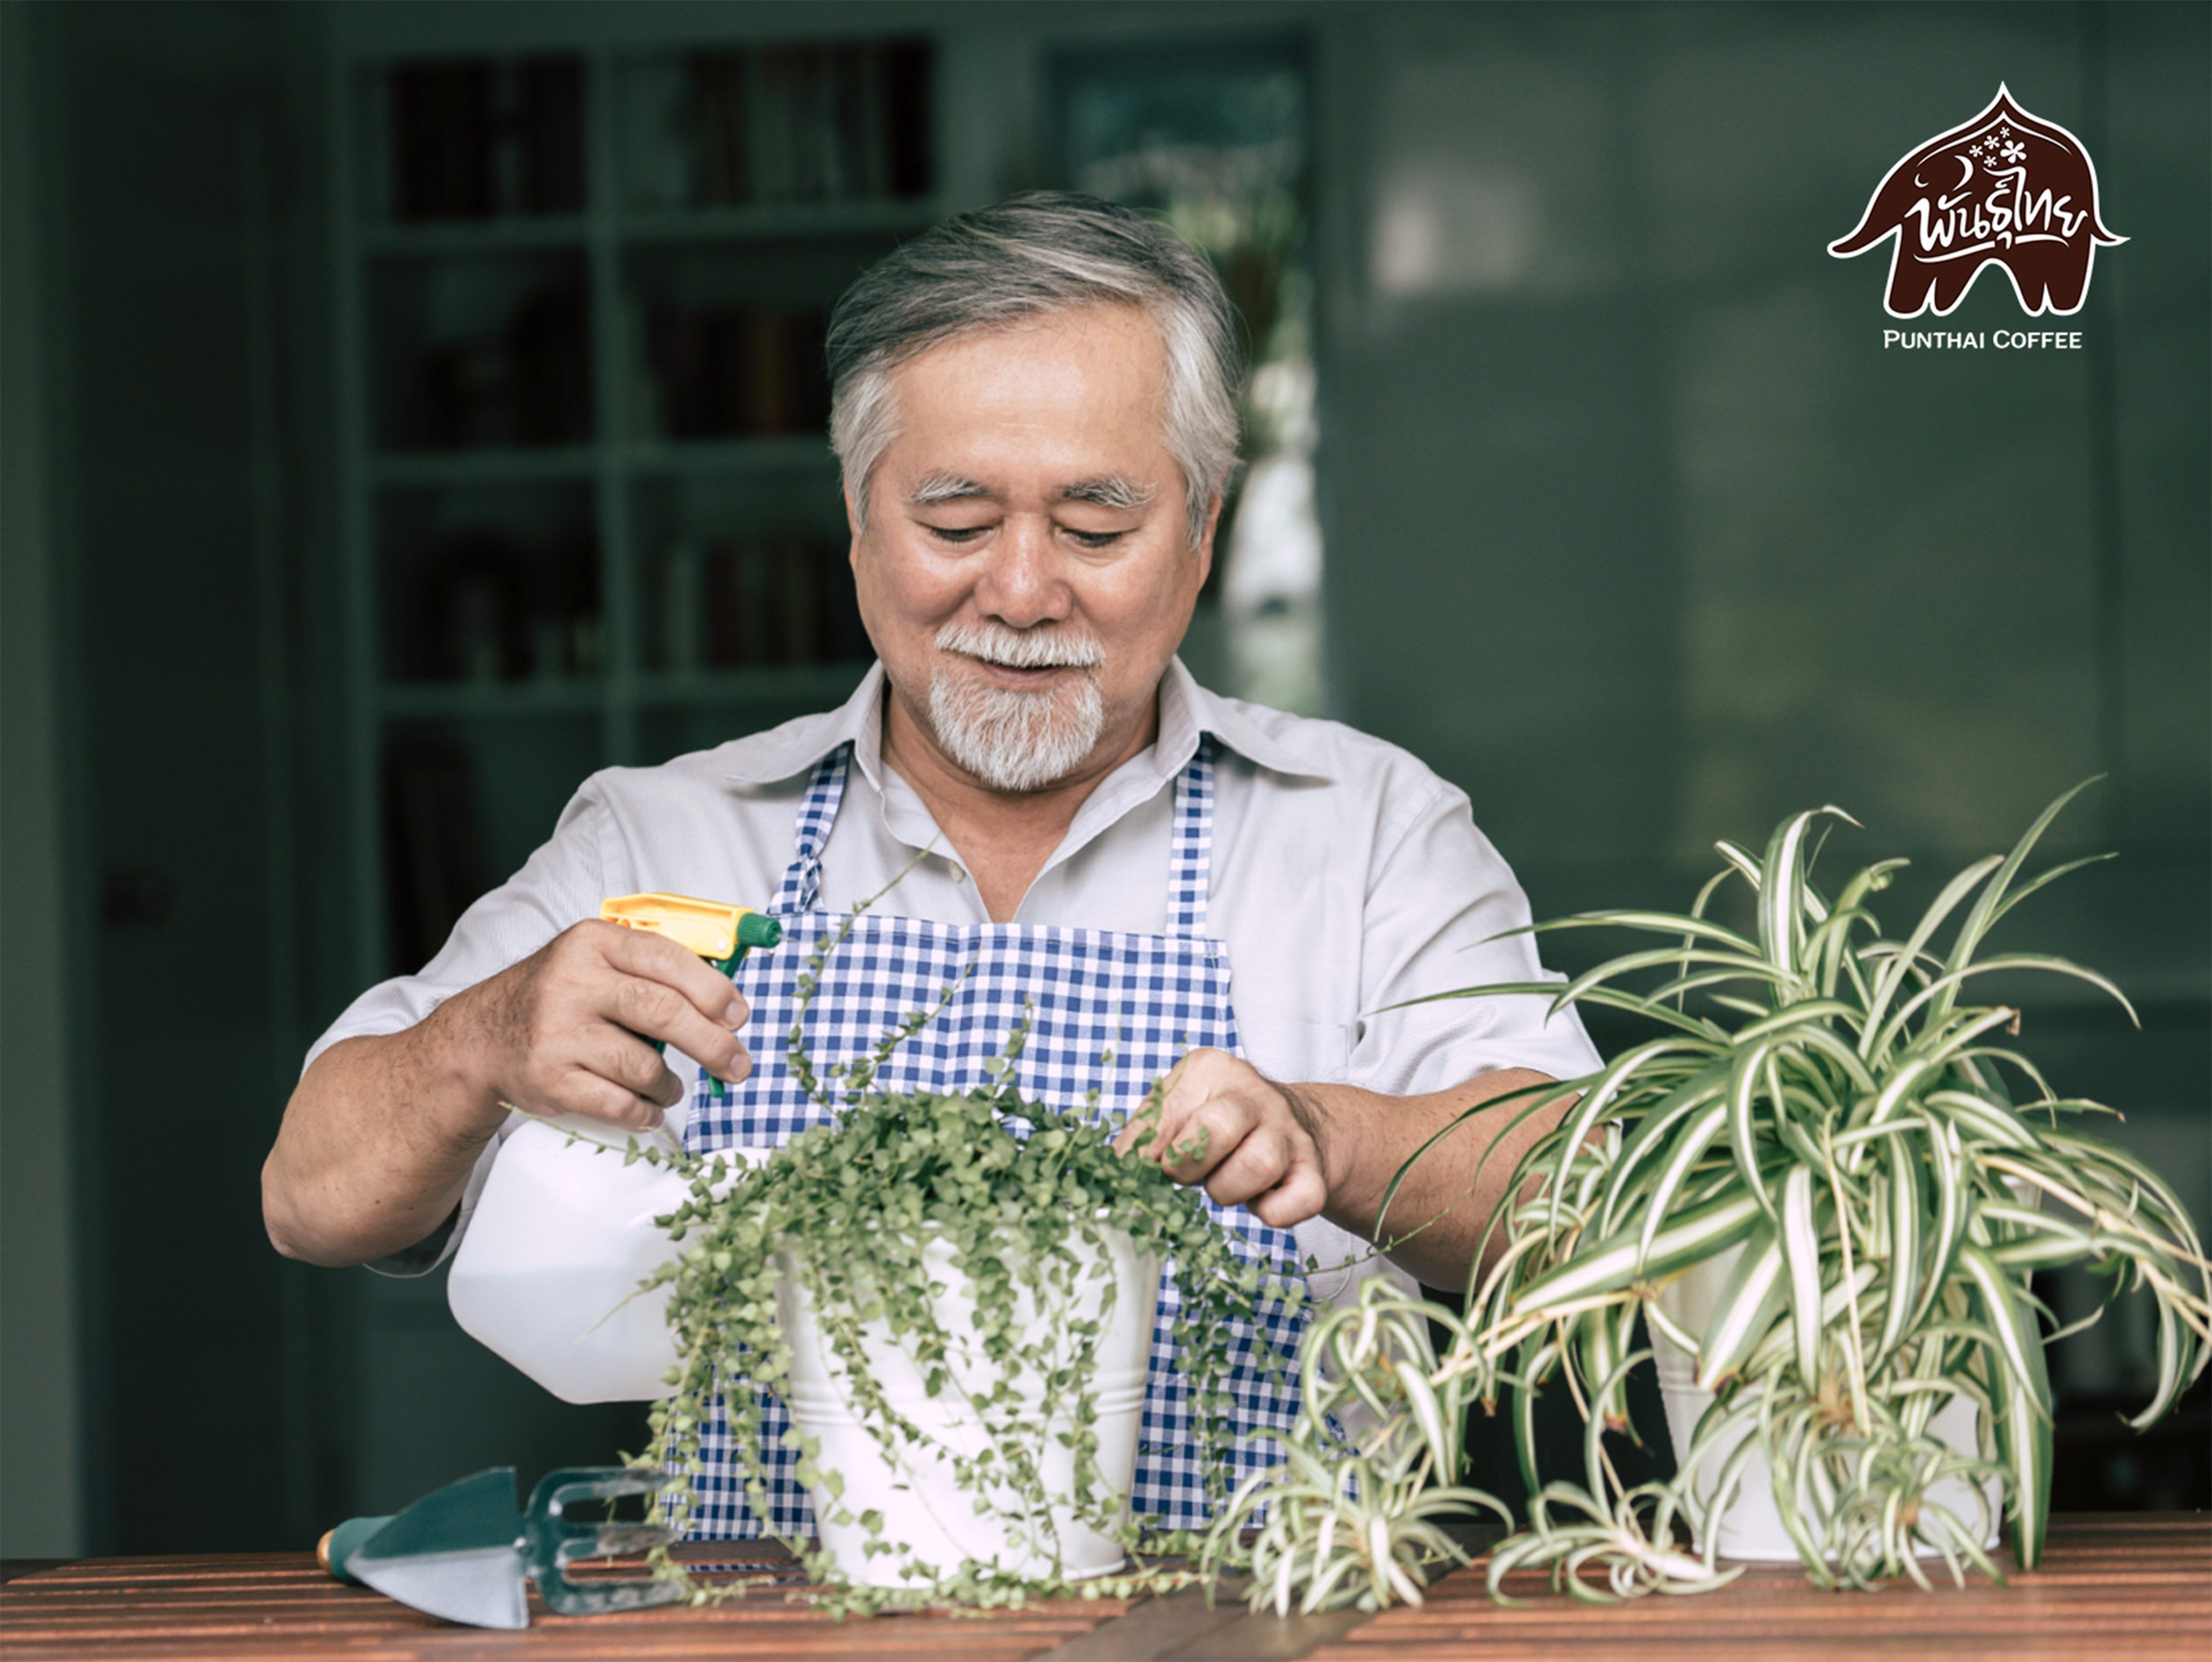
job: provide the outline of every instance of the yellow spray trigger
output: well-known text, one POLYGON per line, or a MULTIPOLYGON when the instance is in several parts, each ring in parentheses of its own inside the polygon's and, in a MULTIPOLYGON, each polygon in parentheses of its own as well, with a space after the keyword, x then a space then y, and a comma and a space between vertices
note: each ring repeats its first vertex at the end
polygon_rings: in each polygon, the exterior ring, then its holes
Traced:
POLYGON ((665 893, 645 893, 603 901, 600 919, 626 927, 665 936, 729 974, 750 948, 772 949, 781 942, 782 929, 778 921, 750 908, 665 893))

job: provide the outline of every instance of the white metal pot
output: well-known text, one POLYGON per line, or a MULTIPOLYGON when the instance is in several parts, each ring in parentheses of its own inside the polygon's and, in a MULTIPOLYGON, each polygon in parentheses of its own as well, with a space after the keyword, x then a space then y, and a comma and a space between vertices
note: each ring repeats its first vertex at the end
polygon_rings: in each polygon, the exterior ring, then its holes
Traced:
MULTIPOLYGON (((1723 1559, 1795 1563, 1801 1558, 1796 1544, 1784 1527, 1775 1500, 1771 1467, 1763 1453, 1749 1456, 1734 1497, 1715 1519, 1714 1507, 1721 1471, 1751 1428, 1722 1439, 1702 1462, 1689 1490, 1697 1501, 1689 1522, 1701 1548, 1710 1530, 1717 1528, 1717 1556, 1723 1559)), ((1696 1356, 1674 1344, 1655 1324, 1651 1335, 1662 1400, 1678 1467, 1686 1459, 1696 1428, 1715 1396, 1695 1383, 1696 1356)), ((1742 1249, 1736 1246, 1692 1268, 1659 1294, 1663 1313, 1691 1337, 1704 1334, 1742 1249)), ((1967 1480, 1953 1477, 1933 1487, 1929 1498, 1969 1524, 1979 1514, 1990 1523, 1986 1545, 1996 1545, 2002 1517, 2002 1487, 1995 1478, 1985 1481, 1979 1502, 1967 1480)), ((1929 1433, 1964 1454, 1979 1455, 1979 1410, 1969 1398, 1954 1398, 1929 1419, 1929 1433)), ((1923 1544, 1918 1555, 1935 1556, 1936 1548, 1923 1544)))
MULTIPOLYGON (((1046 1516, 1030 1516, 1011 1492, 988 1495, 984 1510, 956 1484, 951 1459, 972 1457, 987 1445, 983 1422, 971 1401, 999 1386, 1000 1366, 982 1355, 969 1277, 953 1266, 951 1246, 940 1240, 924 1247, 937 1319, 955 1341, 944 1388, 933 1394, 912 1357, 880 1319, 863 1329, 865 1365, 893 1409, 927 1436, 933 1447, 894 1443, 889 1456, 854 1409, 844 1366, 824 1337, 812 1303, 787 1256, 778 1295, 780 1321, 794 1357, 785 1398, 796 1428, 819 1442, 818 1465, 842 1477, 842 1496, 811 1492, 822 1544, 853 1583, 899 1588, 930 1586, 969 1559, 1027 1579, 1083 1579, 1119 1570, 1125 1554, 1112 1537, 1077 1519, 1074 1454, 1060 1440, 1074 1429, 1073 1403, 1052 1406, 1039 1465, 1045 1493, 1054 1499, 1046 1516), (869 1556, 865 1528, 830 1521, 839 1509, 856 1517, 871 1509, 883 1513, 883 1540, 909 1550, 869 1556)), ((1056 1368, 1075 1358, 1074 1323, 1101 1319, 1109 1286, 1115 1294, 1095 1356, 1098 1479, 1127 1517, 1158 1295, 1160 1259, 1139 1252, 1125 1232, 1103 1229, 1104 1251, 1077 1238, 1067 1249, 1082 1256, 1070 1295, 1040 1300, 1019 1289, 1016 1329, 1024 1336, 1062 1335, 1056 1368)), ((1045 1381, 1025 1373, 1007 1383, 1026 1395, 1024 1413, 1032 1413, 1045 1381)))

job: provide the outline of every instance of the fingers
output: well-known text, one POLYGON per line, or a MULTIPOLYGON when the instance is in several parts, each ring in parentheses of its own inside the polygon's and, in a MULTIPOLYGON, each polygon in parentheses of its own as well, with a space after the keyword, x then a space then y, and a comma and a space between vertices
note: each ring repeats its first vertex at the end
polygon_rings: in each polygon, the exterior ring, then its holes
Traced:
POLYGON ((682 1100, 684 1086, 646 1040, 605 1022, 592 1022, 538 1049, 517 1077, 509 1093, 515 1104, 535 1114, 578 1114, 630 1130, 649 1130, 661 1125, 665 1110, 682 1100))
MULTIPOLYGON (((623 974, 611 984, 603 1016, 618 1028, 642 1038, 671 1043, 720 1078, 735 1084, 750 1072, 750 1057, 727 1025, 702 1013, 695 1002, 665 983, 623 974)), ((724 1010, 736 1009, 740 1021, 750 1013, 724 981, 724 1010)))
POLYGON ((1207 1194, 1223 1206, 1241 1205, 1275 1188, 1290 1174, 1296 1156, 1289 1135, 1279 1125, 1263 1121, 1252 1125, 1203 1177, 1207 1194))
MULTIPOLYGON (((1178 1182, 1204 1185, 1208 1196, 1221 1206, 1244 1205, 1271 1227, 1286 1228, 1321 1213, 1328 1196, 1316 1138, 1285 1092, 1263 1078, 1249 1065, 1220 1052, 1193 1052, 1170 1077, 1158 1108, 1157 1128, 1143 1151, 1178 1182)), ((1116 1150, 1127 1154, 1144 1139, 1148 1127, 1141 1119, 1125 1127, 1115 1140, 1116 1150)))
POLYGON ((1249 1203, 1248 1209, 1270 1227, 1289 1229, 1322 1214, 1328 1200, 1327 1181, 1317 1160, 1296 1162, 1288 1174, 1271 1189, 1249 1203))
POLYGON ((538 1113, 578 1113, 631 1129, 652 1129, 682 1096, 685 1085, 670 1071, 652 1040, 672 1044, 720 1078, 734 1085, 750 1077, 753 1060, 735 1034, 750 1013, 727 979, 672 941, 595 920, 574 926, 539 951, 468 994, 486 1060, 481 1077, 495 1095, 538 1113))
POLYGON ((733 1033, 750 1019, 750 1009, 726 977, 703 961, 664 937, 608 924, 580 925, 616 975, 614 1006, 602 1013, 634 1033, 673 1044, 726 1083, 737 1083, 750 1075, 751 1059, 733 1033))

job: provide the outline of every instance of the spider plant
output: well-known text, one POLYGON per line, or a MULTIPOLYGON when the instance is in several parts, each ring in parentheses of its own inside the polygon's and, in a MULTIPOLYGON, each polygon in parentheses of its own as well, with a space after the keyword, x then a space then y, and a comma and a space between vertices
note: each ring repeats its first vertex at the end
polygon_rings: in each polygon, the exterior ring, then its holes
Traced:
MULTIPOLYGON (((1486 1407, 1510 1392, 1519 1454, 1533 1498, 1528 1530, 1492 1555, 1492 1588, 1514 1567, 1548 1565, 1570 1590, 1589 1597, 1718 1586, 1715 1518, 1764 1456, 1778 1513, 1814 1581, 1863 1587, 1898 1574, 1927 1586, 1921 1553, 2002 1580, 1984 1544, 1997 1530, 1982 1484, 1994 1481, 2019 1567, 2037 1563, 2048 1525, 2052 1425, 2044 1344, 2091 1324, 2124 1291, 2148 1292, 2158 1312, 2158 1379, 2137 1428, 2166 1413, 2212 1355, 2212 1270, 2185 1210, 2156 1172, 2075 1125, 2101 1105, 2058 1095, 2017 1046, 2019 1010, 1968 1000, 1982 975, 2037 970, 2083 980, 2133 1009, 2102 974, 2051 955, 1984 951, 1990 932, 2024 900, 2087 859, 2023 876, 2034 847, 2078 786, 2044 811, 2008 854, 1980 859, 1952 877, 1901 941, 1884 935, 1870 906, 1905 863, 1888 859, 1855 871, 1831 897, 1810 875, 1831 807, 1785 820, 1759 856, 1722 842, 1723 866, 1686 915, 1631 910, 1585 914, 1537 928, 1618 927, 1657 937, 1569 981, 1467 988, 1443 998, 1529 993, 1630 1013, 1656 1030, 1570 1087, 1576 1104, 1516 1168, 1503 1243, 1445 1356, 1396 1403, 1398 1418, 1419 1424, 1436 1470, 1454 1476, 1450 1442, 1426 1433, 1418 1392, 1465 1380, 1486 1407), (1694 1360, 1695 1383, 1714 1395, 1670 1482, 1628 1490, 1613 1472, 1602 1434, 1627 1425, 1625 1381, 1652 1353, 1633 1348, 1639 1322, 1694 1360), (1538 1482, 1528 1404, 1552 1381, 1571 1392, 1587 1423, 1585 1486, 1538 1482), (2045 1337, 2032 1274, 2071 1264, 2108 1279, 2106 1297, 2084 1320, 2045 1337), (1693 1269, 1733 1254, 1709 1318, 1692 1330, 1670 1313, 1668 1290, 1693 1269), (1954 1400, 1976 1410, 1979 1447, 1956 1448, 1929 1425, 1954 1400), (1712 902, 1731 879, 1748 885, 1755 924, 1747 931, 1720 921, 1712 902), (1694 1555, 1674 1544, 1678 1518, 1698 1538, 1694 1555)), ((1312 1582, 1289 1578, 1279 1609, 1335 1569, 1321 1553, 1312 1582)), ((1364 1490, 1368 1474, 1340 1455, 1335 1480, 1364 1490)), ((1525 1093, 1523 1115, 1560 1100, 1554 1085, 1525 1093)), ((1300 1428, 1316 1456, 1321 1428, 1300 1428)))
POLYGON ((1210 1582, 1231 1567, 1250 1574, 1255 1607, 1272 1603, 1279 1614, 1306 1613, 1347 1604, 1371 1610, 1396 1601, 1419 1604, 1432 1565, 1464 1561, 1464 1552, 1445 1526, 1476 1506, 1496 1510, 1510 1526, 1511 1513, 1484 1492, 1449 1483, 1460 1468, 1462 1428, 1475 1396, 1468 1369, 1442 1369, 1430 1333, 1431 1319, 1455 1335, 1455 1351, 1468 1337, 1455 1317, 1383 1278, 1370 1279, 1358 1304, 1318 1316, 1300 1349, 1300 1414, 1292 1435, 1279 1442, 1284 1463, 1250 1474, 1239 1486, 1208 1535, 1199 1568, 1210 1582), (1336 1412, 1357 1401, 1373 1411, 1378 1427, 1360 1448, 1344 1441, 1331 1429, 1336 1412))

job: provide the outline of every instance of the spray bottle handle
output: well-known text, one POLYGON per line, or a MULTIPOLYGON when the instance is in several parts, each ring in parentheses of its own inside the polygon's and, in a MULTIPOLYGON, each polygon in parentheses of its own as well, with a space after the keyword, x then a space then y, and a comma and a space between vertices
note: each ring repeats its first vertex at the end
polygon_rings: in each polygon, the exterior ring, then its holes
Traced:
MULTIPOLYGON (((750 949, 772 949, 781 943, 782 929, 779 920, 750 908, 666 893, 646 893, 604 900, 600 913, 602 920, 669 937, 710 963, 723 974, 732 974, 750 949)), ((656 1052, 665 1052, 665 1041, 652 1040, 656 1052)))

